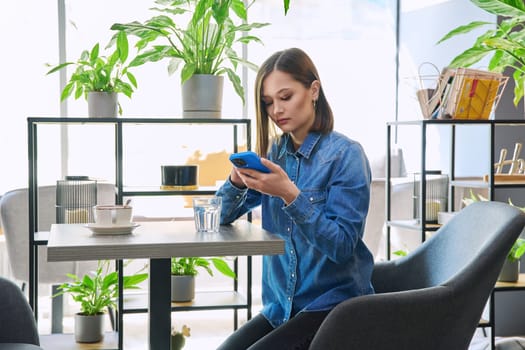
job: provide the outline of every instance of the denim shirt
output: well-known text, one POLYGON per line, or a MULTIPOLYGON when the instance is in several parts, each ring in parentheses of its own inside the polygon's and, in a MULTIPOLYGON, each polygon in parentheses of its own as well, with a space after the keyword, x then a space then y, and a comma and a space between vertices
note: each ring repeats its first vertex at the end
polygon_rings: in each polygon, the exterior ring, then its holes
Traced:
POLYGON ((262 205, 262 227, 285 240, 285 254, 263 257, 262 286, 263 315, 275 327, 284 323, 299 312, 329 310, 339 303, 351 297, 373 293, 371 278, 373 266, 373 256, 362 240, 369 204, 371 175, 368 160, 360 144, 335 131, 325 135, 311 132, 296 152, 289 135, 284 135, 279 142, 273 144, 268 158, 283 168, 301 192, 288 207, 281 198, 262 194, 257 191, 237 188, 229 180, 216 192, 223 200, 221 224, 230 223, 258 205, 262 205))

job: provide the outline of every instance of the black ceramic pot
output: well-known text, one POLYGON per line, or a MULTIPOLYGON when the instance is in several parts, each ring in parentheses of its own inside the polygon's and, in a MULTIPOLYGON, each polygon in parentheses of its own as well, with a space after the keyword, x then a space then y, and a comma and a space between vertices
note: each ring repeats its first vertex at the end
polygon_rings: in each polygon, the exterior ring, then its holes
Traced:
POLYGON ((161 165, 162 188, 165 189, 186 190, 195 189, 197 188, 198 170, 198 165, 161 165))

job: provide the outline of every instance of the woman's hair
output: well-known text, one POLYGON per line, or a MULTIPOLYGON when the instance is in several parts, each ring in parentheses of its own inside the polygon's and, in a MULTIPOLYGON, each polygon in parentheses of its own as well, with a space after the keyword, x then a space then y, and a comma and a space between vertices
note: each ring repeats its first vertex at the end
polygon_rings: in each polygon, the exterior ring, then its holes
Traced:
POLYGON ((316 79, 320 84, 319 96, 315 104, 315 119, 310 131, 315 131, 323 133, 327 133, 333 130, 334 119, 332 111, 325 96, 319 75, 313 62, 310 58, 303 50, 296 48, 291 48, 285 50, 276 52, 265 61, 260 67, 257 74, 255 84, 255 93, 256 113, 257 133, 256 152, 262 156, 266 156, 269 150, 270 140, 277 137, 278 133, 273 123, 269 117, 262 98, 262 88, 264 80, 270 73, 276 70, 290 74, 292 78, 301 83, 307 90, 316 79))

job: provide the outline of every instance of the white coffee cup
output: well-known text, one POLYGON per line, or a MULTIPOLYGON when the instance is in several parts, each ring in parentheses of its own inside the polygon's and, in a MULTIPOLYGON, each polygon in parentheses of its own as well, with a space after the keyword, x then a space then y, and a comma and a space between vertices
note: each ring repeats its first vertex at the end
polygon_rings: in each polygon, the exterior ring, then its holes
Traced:
POLYGON ((116 225, 127 225, 131 223, 132 215, 132 207, 124 205, 98 205, 94 207, 94 213, 95 223, 98 225, 103 225, 107 226, 116 225))

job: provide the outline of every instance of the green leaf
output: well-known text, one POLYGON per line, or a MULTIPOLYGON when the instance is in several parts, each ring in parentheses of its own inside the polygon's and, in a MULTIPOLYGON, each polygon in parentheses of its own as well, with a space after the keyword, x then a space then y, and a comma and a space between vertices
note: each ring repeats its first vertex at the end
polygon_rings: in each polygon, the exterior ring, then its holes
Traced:
POLYGON ((97 43, 93 48, 90 53, 89 59, 92 63, 93 62, 98 58, 99 54, 99 43, 97 43))
POLYGON ((454 68, 459 67, 468 67, 478 62, 490 53, 495 50, 491 48, 486 48, 474 47, 464 51, 464 52, 454 58, 450 64, 450 66, 454 68))
POLYGON ((525 6, 521 0, 471 0, 471 2, 480 8, 488 12, 499 16, 512 17, 525 17, 525 6))
POLYGON ((465 34, 486 25, 494 25, 494 23, 481 21, 474 21, 470 23, 469 24, 460 26, 456 28, 449 32, 436 43, 439 44, 455 36, 465 34))
POLYGON ((213 264, 216 269, 223 274, 227 276, 232 278, 236 278, 236 274, 235 273, 230 267, 227 262, 220 258, 211 258, 213 264))
POLYGON ((117 40, 117 50, 119 54, 120 61, 123 63, 127 60, 129 50, 129 46, 127 36, 125 32, 126 31, 121 31, 118 33, 117 40))
POLYGON ((289 8, 290 0, 283 0, 284 6, 284 11, 285 15, 287 15, 289 8))

